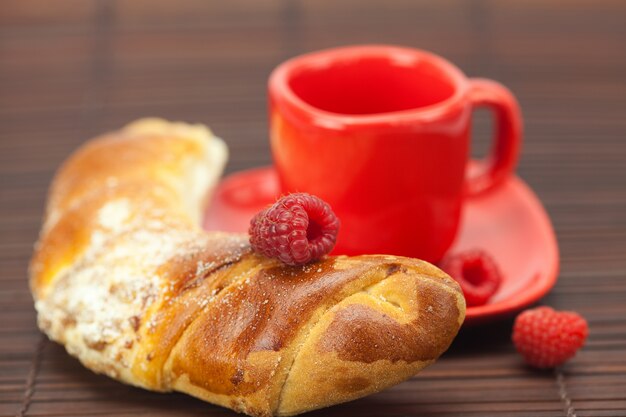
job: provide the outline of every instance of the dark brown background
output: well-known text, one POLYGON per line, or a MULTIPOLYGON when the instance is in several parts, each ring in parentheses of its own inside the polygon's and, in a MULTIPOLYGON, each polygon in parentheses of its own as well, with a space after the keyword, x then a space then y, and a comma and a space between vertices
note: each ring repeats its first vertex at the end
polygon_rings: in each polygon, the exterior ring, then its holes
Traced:
MULTIPOLYGON (((337 45, 371 42, 400 44, 428 49, 448 57, 471 76, 493 77, 509 86, 519 98, 525 116, 526 140, 519 173, 538 193, 553 219, 562 252, 562 270, 558 285, 543 302, 558 308, 575 309, 587 317, 592 329, 586 349, 559 372, 538 373, 524 367, 509 342, 510 321, 463 333, 445 357, 418 377, 380 394, 313 415, 474 416, 626 416, 626 3, 618 1, 418 1, 325 0, 321 1, 87 0, 0 1, 0 157, 1 193, 0 234, 0 415, 181 415, 233 415, 227 411, 178 394, 162 395, 131 388, 86 371, 60 347, 39 335, 27 286, 26 267, 38 229, 48 183, 55 168, 72 149, 91 136, 145 115, 204 122, 227 141, 232 151, 228 172, 270 163, 267 135, 265 81, 272 67, 298 53, 337 45)), ((478 154, 486 148, 490 125, 487 116, 479 112, 475 129, 478 154)))

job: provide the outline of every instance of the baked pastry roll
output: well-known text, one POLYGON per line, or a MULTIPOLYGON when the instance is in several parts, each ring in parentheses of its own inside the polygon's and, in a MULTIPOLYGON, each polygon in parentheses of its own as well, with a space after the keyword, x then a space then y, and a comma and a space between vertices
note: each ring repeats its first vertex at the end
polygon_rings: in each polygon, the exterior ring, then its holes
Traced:
POLYGON ((41 234, 30 267, 30 283, 41 329, 88 368, 121 381, 153 391, 179 391, 252 416, 291 415, 361 397, 406 380, 437 359, 450 345, 464 319, 465 303, 457 283, 437 268, 419 260, 383 255, 328 257, 304 266, 288 266, 251 252, 246 235, 203 231, 201 221, 207 197, 218 180, 228 155, 224 143, 203 126, 144 119, 86 143, 63 164, 52 183, 41 234))

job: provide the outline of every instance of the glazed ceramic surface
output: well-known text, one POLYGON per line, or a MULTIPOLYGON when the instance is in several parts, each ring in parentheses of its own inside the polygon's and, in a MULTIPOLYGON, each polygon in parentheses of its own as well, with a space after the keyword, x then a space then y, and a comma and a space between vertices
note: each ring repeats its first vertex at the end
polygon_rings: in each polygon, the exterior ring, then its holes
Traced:
POLYGON ((521 118, 515 98, 501 85, 491 81, 466 78, 460 70, 442 58, 420 50, 387 46, 359 46, 333 49, 301 56, 284 63, 273 72, 269 80, 271 145, 282 193, 305 191, 314 194, 329 202, 342 221, 336 249, 344 254, 389 253, 438 261, 451 246, 457 235, 464 198, 499 187, 514 170, 521 138, 521 118), (497 129, 492 153, 468 174, 468 165, 472 109, 484 105, 494 111, 497 129))

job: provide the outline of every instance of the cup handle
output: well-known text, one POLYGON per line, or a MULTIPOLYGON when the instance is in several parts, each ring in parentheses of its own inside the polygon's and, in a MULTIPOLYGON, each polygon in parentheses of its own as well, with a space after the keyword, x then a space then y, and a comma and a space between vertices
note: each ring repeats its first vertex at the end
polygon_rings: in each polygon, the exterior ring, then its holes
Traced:
POLYGON ((495 126, 496 136, 489 155, 478 161, 470 161, 466 175, 466 194, 470 196, 492 189, 514 172, 522 140, 522 126, 520 109, 515 98, 507 88, 497 82, 485 79, 471 79, 469 97, 473 107, 486 107, 495 113, 495 126))

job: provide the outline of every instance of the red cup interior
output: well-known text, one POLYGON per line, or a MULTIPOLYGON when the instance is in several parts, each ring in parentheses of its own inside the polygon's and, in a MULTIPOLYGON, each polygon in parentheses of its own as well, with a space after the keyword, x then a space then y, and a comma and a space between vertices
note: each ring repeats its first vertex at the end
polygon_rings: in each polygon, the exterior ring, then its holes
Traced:
POLYGON ((309 105, 328 112, 351 115, 377 114, 408 110, 433 105, 453 96, 455 87, 448 75, 430 61, 405 54, 396 56, 392 55, 380 56, 348 56, 334 60, 326 65, 303 65, 293 72, 288 83, 294 94, 309 105))

